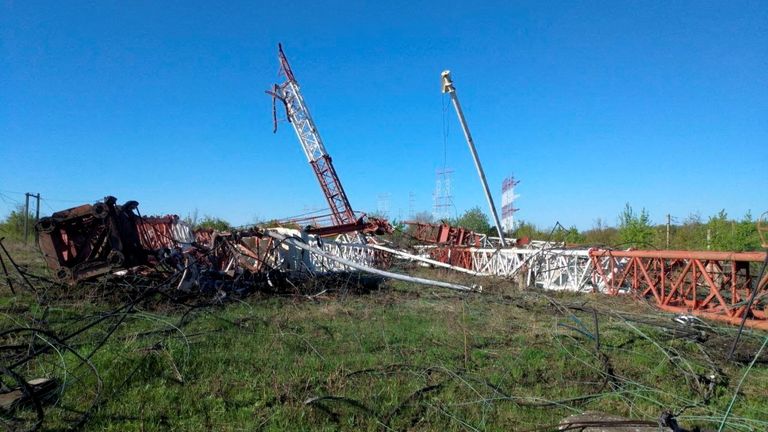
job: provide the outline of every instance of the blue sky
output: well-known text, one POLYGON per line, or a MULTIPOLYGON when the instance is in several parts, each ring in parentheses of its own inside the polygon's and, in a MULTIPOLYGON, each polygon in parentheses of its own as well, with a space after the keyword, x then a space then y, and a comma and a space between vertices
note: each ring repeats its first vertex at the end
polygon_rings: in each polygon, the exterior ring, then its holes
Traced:
POLYGON ((25 191, 43 193, 43 214, 112 194, 122 200, 137 199, 144 214, 186 214, 193 211, 225 218, 236 224, 299 214, 307 208, 325 207, 324 199, 290 125, 282 122, 277 134, 272 134, 271 99, 263 93, 277 78, 276 45, 281 41, 354 209, 376 211, 379 194, 389 193, 390 216, 408 216, 410 192, 414 193, 416 211, 431 210, 436 169, 446 164, 454 170, 454 201, 458 211, 486 203, 456 118, 440 90, 440 71, 450 69, 498 205, 502 180, 511 173, 521 180, 518 217, 548 227, 556 222, 588 229, 598 217, 613 224, 625 203, 647 208, 656 223, 669 213, 681 220, 694 211, 708 217, 723 208, 736 217, 750 210, 756 216, 768 208, 768 2, 681 2, 484 2, 271 2, 45 2, 0 0, 0 213, 6 214, 25 191))

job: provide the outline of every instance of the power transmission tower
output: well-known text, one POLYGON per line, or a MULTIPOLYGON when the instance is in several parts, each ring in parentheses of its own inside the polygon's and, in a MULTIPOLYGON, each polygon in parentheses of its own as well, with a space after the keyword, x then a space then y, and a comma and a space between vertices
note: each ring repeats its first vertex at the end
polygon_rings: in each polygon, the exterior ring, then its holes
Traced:
POLYGON ((438 221, 450 219, 451 215, 451 209, 454 207, 453 198, 451 191, 451 179, 453 170, 448 168, 445 168, 436 170, 436 184, 433 196, 434 201, 433 212, 434 219, 438 221))
POLYGON ((389 218, 389 209, 391 193, 382 193, 378 195, 377 206, 377 211, 381 216, 385 218, 389 218))

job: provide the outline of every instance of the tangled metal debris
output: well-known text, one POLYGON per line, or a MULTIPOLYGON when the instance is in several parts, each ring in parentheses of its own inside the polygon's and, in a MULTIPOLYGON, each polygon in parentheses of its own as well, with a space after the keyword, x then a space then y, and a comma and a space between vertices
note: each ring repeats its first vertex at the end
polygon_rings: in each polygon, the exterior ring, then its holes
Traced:
POLYGON ((79 281, 105 274, 115 269, 157 264, 156 257, 151 252, 194 243, 194 237, 189 227, 174 216, 143 218, 138 213, 138 202, 132 200, 118 206, 116 197, 108 196, 103 201, 92 205, 87 204, 54 213, 50 216, 42 218, 36 225, 39 245, 49 268, 60 282, 74 284, 79 281))
MULTIPOLYGON (((138 201, 129 201, 122 205, 116 205, 116 198, 110 196, 92 206, 88 204, 55 213, 42 219, 36 226, 39 236, 39 244, 49 268, 60 282, 71 284, 109 274, 120 274, 158 272, 177 272, 180 276, 177 288, 188 291, 208 286, 212 280, 219 286, 242 280, 265 280, 272 274, 347 272, 360 271, 380 276, 465 290, 472 289, 461 285, 425 280, 383 271, 391 262, 391 254, 358 241, 351 241, 345 236, 329 239, 316 234, 320 228, 311 225, 303 231, 292 228, 249 228, 224 232, 203 229, 194 231, 176 216, 142 217, 138 211, 138 201)), ((380 226, 389 223, 372 221, 380 226)))

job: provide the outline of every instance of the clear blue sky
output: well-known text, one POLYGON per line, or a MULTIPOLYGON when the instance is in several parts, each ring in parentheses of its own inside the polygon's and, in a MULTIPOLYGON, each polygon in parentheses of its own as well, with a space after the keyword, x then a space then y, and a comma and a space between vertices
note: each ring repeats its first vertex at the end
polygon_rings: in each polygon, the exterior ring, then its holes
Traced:
POLYGON ((768 209, 768 3, 764 1, 490 2, 319 2, 49 2, 0 0, 0 213, 6 214, 25 191, 43 193, 45 213, 112 194, 122 201, 136 198, 145 214, 188 213, 194 209, 239 224, 302 213, 305 207, 325 207, 324 199, 289 124, 272 134, 271 99, 263 93, 277 78, 276 45, 282 43, 354 208, 375 211, 379 194, 390 193, 390 216, 407 215, 409 191, 415 193, 416 210, 431 210, 436 168, 443 166, 443 150, 454 173, 454 200, 458 211, 486 204, 454 112, 447 112, 448 132, 445 147, 439 75, 450 68, 498 205, 502 178, 514 173, 520 180, 519 218, 547 227, 557 222, 588 229, 597 217, 613 223, 625 203, 648 209, 654 222, 662 222, 667 212, 680 219, 695 211, 706 217, 723 208, 739 218, 749 209, 756 216, 768 209))

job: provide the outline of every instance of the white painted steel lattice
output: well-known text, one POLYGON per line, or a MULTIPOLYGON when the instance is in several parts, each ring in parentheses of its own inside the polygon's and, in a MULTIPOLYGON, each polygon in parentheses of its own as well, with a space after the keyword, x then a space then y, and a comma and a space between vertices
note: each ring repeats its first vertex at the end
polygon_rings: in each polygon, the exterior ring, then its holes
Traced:
POLYGON ((301 94, 300 89, 281 46, 279 46, 280 73, 286 78, 285 82, 274 86, 273 91, 269 92, 273 97, 280 100, 284 103, 288 120, 292 125, 302 146, 303 150, 317 177, 330 208, 335 225, 351 224, 356 221, 354 213, 333 165, 332 160, 327 152, 310 113, 301 94))

